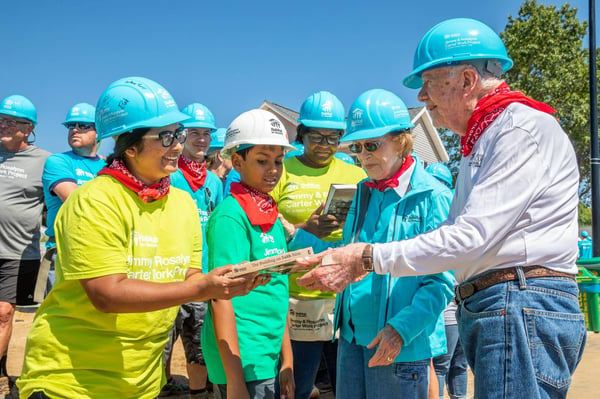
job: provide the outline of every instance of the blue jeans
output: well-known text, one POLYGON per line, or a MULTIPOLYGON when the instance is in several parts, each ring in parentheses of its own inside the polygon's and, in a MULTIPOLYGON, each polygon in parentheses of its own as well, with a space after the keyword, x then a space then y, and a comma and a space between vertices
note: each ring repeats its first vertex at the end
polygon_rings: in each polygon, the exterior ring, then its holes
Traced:
MULTIPOLYGON (((269 379, 252 381, 246 381, 246 385, 249 395, 250 399, 275 399, 274 388, 276 378, 269 379)), ((215 399, 227 399, 227 384, 215 384, 213 391, 215 399)))
POLYGON ((575 281, 565 277, 558 277, 525 279, 520 268, 520 280, 497 284, 480 291, 462 301, 457 312, 460 336, 468 362, 473 371, 475 380, 475 397, 488 399, 501 398, 565 398, 571 382, 571 377, 582 355, 586 337, 585 323, 578 304, 578 289, 575 281))
MULTIPOLYGON (((291 340, 293 353, 295 392, 295 399, 308 399, 315 383, 315 378, 317 374, 321 360, 322 353, 324 354, 332 387, 335 393, 336 385, 336 375, 337 341, 333 342, 325 341, 299 341, 291 340)), ((277 379, 276 384, 276 397, 279 397, 279 385, 277 379)))
POLYGON ((368 367, 369 360, 375 353, 375 349, 367 349, 366 347, 350 343, 341 337, 338 346, 337 380, 341 382, 337 386, 336 399, 354 399, 358 398, 371 399, 393 398, 398 399, 427 399, 428 395, 430 358, 412 362, 397 362, 387 366, 373 367, 368 367))
POLYGON ((458 325, 454 324, 445 326, 447 345, 447 353, 433 358, 433 363, 436 374, 438 378, 440 399, 444 399, 444 386, 447 386, 448 393, 451 399, 461 399, 466 398, 467 392, 467 361, 459 338, 458 329, 458 325))

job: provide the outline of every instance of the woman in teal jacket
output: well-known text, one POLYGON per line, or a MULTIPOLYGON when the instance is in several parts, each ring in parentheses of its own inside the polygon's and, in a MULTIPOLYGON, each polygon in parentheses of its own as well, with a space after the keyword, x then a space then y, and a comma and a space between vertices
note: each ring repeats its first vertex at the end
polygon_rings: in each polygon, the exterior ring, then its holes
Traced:
MULTIPOLYGON (((370 274, 363 279, 350 285, 336 298, 336 325, 340 334, 338 354, 338 379, 337 398, 427 398, 430 359, 446 352, 446 345, 442 313, 453 294, 454 279, 450 271, 434 275, 396 278, 385 275, 370 274)), ((350 149, 356 153, 369 178, 360 183, 343 231, 343 243, 360 242, 376 243, 406 239, 433 229, 446 220, 452 196, 450 190, 426 172, 417 156, 412 153, 411 121, 404 103, 394 94, 384 90, 377 89, 365 92, 355 101, 349 112, 347 132, 342 141, 351 141, 350 149)), ((301 230, 297 230, 289 249, 311 246, 318 252, 332 246, 301 230)))

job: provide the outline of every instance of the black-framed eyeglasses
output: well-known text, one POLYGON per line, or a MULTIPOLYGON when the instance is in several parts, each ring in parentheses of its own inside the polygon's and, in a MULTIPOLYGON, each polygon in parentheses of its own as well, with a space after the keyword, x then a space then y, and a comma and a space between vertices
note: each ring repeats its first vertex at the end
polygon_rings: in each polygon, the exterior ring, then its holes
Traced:
POLYGON ((173 130, 165 130, 160 132, 156 134, 148 135, 144 135, 142 139, 160 139, 163 147, 171 147, 176 139, 178 143, 184 144, 186 140, 188 131, 180 125, 177 129, 173 130))
POLYGON ((8 126, 12 128, 16 127, 17 124, 22 125, 32 125, 32 122, 24 121, 19 121, 14 119, 4 118, 0 118, 0 125, 4 125, 8 126))
POLYGON ((363 151, 363 146, 365 150, 369 152, 373 152, 378 150, 382 143, 378 141, 373 141, 371 142, 365 142, 364 144, 358 143, 353 143, 349 145, 349 150, 354 153, 359 154, 363 151))
POLYGON ((325 141, 329 145, 335 145, 339 144, 339 143, 341 136, 337 134, 331 135, 323 135, 319 133, 314 132, 310 132, 307 136, 309 139, 309 141, 315 144, 323 145, 325 141))
POLYGON ((85 130, 89 130, 95 127, 93 123, 72 122, 71 122, 65 123, 65 125, 66 129, 74 129, 76 128, 81 131, 85 130))

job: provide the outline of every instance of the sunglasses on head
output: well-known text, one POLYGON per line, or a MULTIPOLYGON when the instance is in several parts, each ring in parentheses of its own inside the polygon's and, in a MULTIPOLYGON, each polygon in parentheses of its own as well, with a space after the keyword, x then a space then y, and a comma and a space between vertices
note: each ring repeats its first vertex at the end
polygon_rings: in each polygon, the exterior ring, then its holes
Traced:
POLYGON ((372 152, 378 150, 381 145, 381 142, 377 141, 373 141, 371 142, 366 142, 362 144, 360 143, 353 143, 349 145, 349 150, 354 153, 359 154, 362 152, 364 146, 365 151, 372 152))
POLYGON ((73 122, 69 122, 64 125, 69 129, 73 129, 77 128, 79 130, 88 130, 93 128, 95 124, 91 123, 73 122))
POLYGON ((142 139, 160 139, 163 147, 169 147, 173 144, 176 139, 178 143, 184 144, 186 140, 188 131, 180 125, 177 129, 173 130, 165 130, 160 132, 156 134, 148 135, 144 135, 142 139))

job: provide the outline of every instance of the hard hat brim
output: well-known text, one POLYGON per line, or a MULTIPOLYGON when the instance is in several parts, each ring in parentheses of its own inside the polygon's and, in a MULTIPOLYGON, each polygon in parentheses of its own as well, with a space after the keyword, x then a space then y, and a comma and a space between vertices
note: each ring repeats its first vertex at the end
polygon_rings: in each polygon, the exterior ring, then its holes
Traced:
POLYGON ((332 121, 315 120, 305 119, 299 119, 298 122, 310 128, 319 128, 328 129, 345 130, 346 128, 346 122, 332 121))
POLYGON ((176 123, 180 123, 185 120, 190 116, 179 111, 175 110, 169 113, 130 125, 124 126, 126 125, 119 126, 107 132, 98 133, 97 141, 137 129, 142 128, 157 128, 167 126, 176 123))
POLYGON ((382 127, 371 129, 358 130, 354 132, 350 133, 346 133, 340 140, 340 142, 346 142, 360 140, 375 138, 381 137, 388 133, 398 130, 407 129, 414 127, 414 123, 409 125, 395 125, 382 127))

